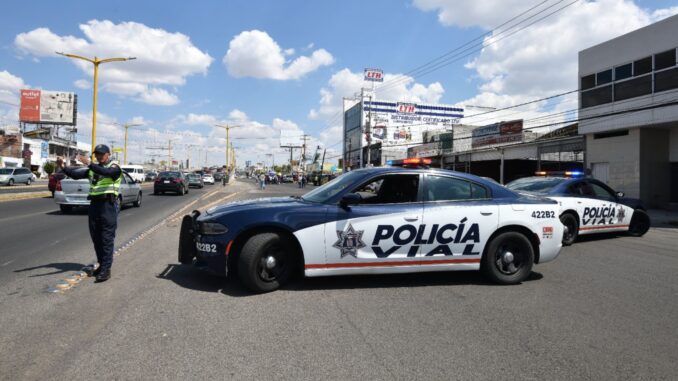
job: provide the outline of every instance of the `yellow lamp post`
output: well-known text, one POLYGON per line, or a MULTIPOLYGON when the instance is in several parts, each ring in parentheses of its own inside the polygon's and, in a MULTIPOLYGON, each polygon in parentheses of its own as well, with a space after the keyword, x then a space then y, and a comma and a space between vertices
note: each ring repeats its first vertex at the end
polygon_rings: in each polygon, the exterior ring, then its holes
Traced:
POLYGON ((95 56, 93 59, 77 55, 60 52, 55 53, 61 55, 71 58, 83 60, 91 63, 94 65, 93 82, 93 103, 92 126, 92 137, 91 142, 92 158, 94 158, 94 151, 96 144, 96 126, 97 104, 98 69, 99 65, 103 63, 133 60, 137 57, 118 58, 114 58, 100 59, 95 56))
POLYGON ((216 125, 215 123, 215 127, 223 128, 226 129, 226 169, 230 174, 230 164, 229 145, 229 132, 231 128, 242 127, 244 126, 240 125, 216 125))
POLYGON ((124 140, 124 157, 123 164, 126 165, 128 164, 127 159, 127 153, 128 133, 128 128, 133 127, 141 126, 144 125, 139 123, 135 124, 125 123, 124 124, 114 123, 113 124, 120 126, 121 126, 125 129, 124 140))

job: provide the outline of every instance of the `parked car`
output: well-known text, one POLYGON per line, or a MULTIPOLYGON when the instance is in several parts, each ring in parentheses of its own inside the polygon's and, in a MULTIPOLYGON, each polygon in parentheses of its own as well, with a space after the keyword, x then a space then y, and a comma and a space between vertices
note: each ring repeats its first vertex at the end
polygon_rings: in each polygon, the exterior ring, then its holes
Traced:
POLYGON ((154 182, 154 194, 163 194, 166 192, 174 192, 180 195, 188 193, 189 189, 188 182, 186 178, 181 172, 177 171, 167 171, 163 172, 160 172, 154 182))
POLYGON ((197 174, 188 174, 187 179, 189 187, 193 186, 198 188, 202 188, 204 187, 204 183, 201 176, 197 174))
MULTIPOLYGON (((66 214, 71 212, 74 207, 89 206, 90 202, 87 198, 90 186, 88 179, 75 180, 67 177, 57 182, 54 196, 55 202, 59 205, 62 212, 66 214)), ((124 172, 119 190, 118 205, 121 209, 123 205, 132 204, 136 207, 140 207, 142 200, 142 191, 140 185, 126 173, 124 172)), ((87 170, 84 166, 82 170, 87 170)))
POLYGON ((145 180, 145 176, 143 168, 141 165, 121 165, 120 167, 121 169, 129 174, 131 178, 140 183, 144 181, 145 180))
POLYGON ((0 168, 0 185, 4 185, 11 186, 17 183, 24 183, 29 186, 33 180, 33 174, 30 169, 21 167, 15 168, 0 168))
POLYGON ((158 174, 158 173, 154 171, 150 171, 145 173, 145 181, 153 181, 157 178, 158 174))
POLYGON ((293 183, 294 181, 293 176, 291 175, 283 175, 282 178, 282 182, 285 183, 293 183))
POLYGON ((213 176, 209 174, 204 174, 202 177, 202 179, 204 183, 213 185, 215 184, 215 180, 213 176))

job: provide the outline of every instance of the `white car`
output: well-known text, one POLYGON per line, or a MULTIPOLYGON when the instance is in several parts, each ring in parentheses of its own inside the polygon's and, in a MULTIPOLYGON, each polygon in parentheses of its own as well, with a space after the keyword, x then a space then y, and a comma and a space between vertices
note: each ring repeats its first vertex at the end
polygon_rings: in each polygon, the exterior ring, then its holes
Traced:
POLYGON ((581 173, 575 172, 552 173, 536 172, 541 176, 529 177, 516 180, 505 186, 511 190, 545 196, 559 202, 560 208, 558 215, 567 230, 563 238, 563 244, 568 245, 573 244, 579 235, 607 232, 626 232, 633 236, 642 236, 650 229, 650 220, 640 200, 631 198, 626 198, 622 192, 616 192, 605 184, 595 179, 578 177, 581 173))
POLYGON ((203 179, 203 183, 208 184, 214 185, 215 183, 214 177, 212 175, 208 174, 204 174, 202 178, 203 179))
POLYGON ((368 168, 349 172, 302 196, 271 198, 235 202, 185 216, 181 226, 179 260, 183 264, 193 263, 221 275, 226 275, 236 269, 238 277, 254 292, 271 291, 281 286, 295 273, 300 272, 309 277, 349 274, 375 274, 465 270, 483 270, 490 280, 500 284, 514 284, 522 282, 530 276, 533 265, 554 260, 561 250, 564 227, 558 219, 559 203, 546 198, 521 195, 479 177, 457 172, 413 166, 415 162, 408 158, 403 167, 368 168))

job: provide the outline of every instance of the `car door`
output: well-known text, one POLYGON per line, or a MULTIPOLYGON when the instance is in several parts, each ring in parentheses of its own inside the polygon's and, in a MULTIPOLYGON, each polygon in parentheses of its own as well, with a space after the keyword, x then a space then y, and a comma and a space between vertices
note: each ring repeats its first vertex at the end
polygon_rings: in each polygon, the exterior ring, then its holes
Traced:
POLYGON ((613 190, 603 183, 593 179, 585 180, 587 186, 587 190, 593 202, 592 206, 584 210, 581 220, 585 220, 584 228, 590 232, 607 231, 621 231, 628 230, 631 218, 633 214, 633 209, 618 202, 618 199, 613 190))
POLYGON ((424 181, 424 217, 421 237, 418 241, 422 243, 420 253, 421 257, 455 257, 459 256, 474 261, 479 261, 487 241, 493 232, 498 228, 499 220, 499 206, 492 200, 490 191, 483 185, 466 179, 440 174, 426 174, 424 181))
POLYGON ((138 195, 139 187, 138 183, 129 175, 126 175, 127 183, 126 195, 127 197, 127 202, 132 202, 136 201, 137 195, 138 195))
POLYGON ((379 175, 354 186, 348 191, 362 196, 361 203, 343 208, 330 208, 327 219, 331 221, 325 225, 326 260, 330 264, 338 264, 359 267, 378 266, 386 261, 411 259, 418 254, 419 247, 413 244, 423 216, 423 207, 420 193, 421 175, 415 172, 379 175))

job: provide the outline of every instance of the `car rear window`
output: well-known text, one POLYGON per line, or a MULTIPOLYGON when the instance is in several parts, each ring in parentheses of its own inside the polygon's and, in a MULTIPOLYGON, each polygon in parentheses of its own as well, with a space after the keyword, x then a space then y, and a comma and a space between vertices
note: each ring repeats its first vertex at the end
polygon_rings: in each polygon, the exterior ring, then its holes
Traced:
POLYGON ((158 175, 161 177, 180 177, 180 173, 178 172, 162 172, 158 175))

